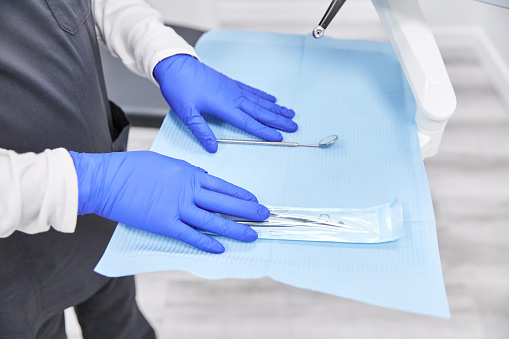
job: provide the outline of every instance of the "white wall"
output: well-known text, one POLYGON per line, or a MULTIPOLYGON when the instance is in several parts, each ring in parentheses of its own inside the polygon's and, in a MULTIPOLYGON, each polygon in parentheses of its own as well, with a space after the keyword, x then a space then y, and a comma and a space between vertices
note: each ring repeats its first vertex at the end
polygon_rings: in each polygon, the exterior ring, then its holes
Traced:
POLYGON ((482 26, 486 33, 490 38, 498 50, 502 58, 507 62, 509 62, 509 9, 504 9, 493 6, 485 5, 482 26))
POLYGON ((491 76, 493 86, 498 92, 501 98, 503 98, 507 107, 509 107, 509 39, 508 35, 509 31, 509 9, 487 5, 486 4, 483 12, 484 16, 482 23, 481 39, 484 36, 484 42, 480 47, 480 57, 483 58, 485 67, 491 76))
POLYGON ((181 1, 167 0, 145 0, 155 8, 159 10, 163 15, 165 22, 186 27, 204 30, 214 29, 219 27, 219 21, 217 4, 218 0, 185 0, 181 1))
MULTIPOLYGON (((167 0, 146 0, 153 6, 162 12, 166 22, 181 24, 186 24, 191 27, 198 27, 206 29, 212 29, 232 27, 240 29, 252 27, 274 31, 290 31, 296 33, 308 33, 317 25, 330 3, 330 0, 188 0, 179 2, 167 0)), ((348 0, 332 24, 331 29, 346 24, 366 24, 379 20, 370 0, 348 0)))
POLYGON ((476 25, 480 25, 482 20, 482 12, 486 5, 472 0, 419 0, 421 7, 427 18, 428 22, 431 26, 441 26, 460 27, 476 25))

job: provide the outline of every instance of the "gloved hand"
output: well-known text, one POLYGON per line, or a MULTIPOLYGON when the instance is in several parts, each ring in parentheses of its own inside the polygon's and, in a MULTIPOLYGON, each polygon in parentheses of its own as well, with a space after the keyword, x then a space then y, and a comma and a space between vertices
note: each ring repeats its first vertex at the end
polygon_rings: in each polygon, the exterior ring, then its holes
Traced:
POLYGON ((160 86, 163 96, 174 111, 208 152, 213 153, 217 151, 217 141, 215 136, 201 114, 207 114, 215 116, 231 124, 236 127, 263 139, 271 141, 280 141, 284 138, 275 128, 289 132, 295 132, 299 126, 291 120, 295 115, 294 111, 275 104, 276 98, 266 93, 229 78, 202 63, 190 55, 174 55, 159 62, 154 69, 154 76, 160 86))
POLYGON ((248 219, 261 221, 269 217, 269 210, 264 206, 259 204, 255 196, 246 190, 208 174, 205 170, 191 165, 184 161, 171 158, 149 151, 96 154, 69 152, 73 158, 77 174, 79 191, 78 206, 78 214, 82 215, 91 213, 144 230, 178 239, 205 251, 216 253, 224 253, 224 248, 220 242, 194 229, 194 227, 238 240, 249 242, 257 239, 257 233, 249 227, 221 217, 211 212, 216 212, 248 219))

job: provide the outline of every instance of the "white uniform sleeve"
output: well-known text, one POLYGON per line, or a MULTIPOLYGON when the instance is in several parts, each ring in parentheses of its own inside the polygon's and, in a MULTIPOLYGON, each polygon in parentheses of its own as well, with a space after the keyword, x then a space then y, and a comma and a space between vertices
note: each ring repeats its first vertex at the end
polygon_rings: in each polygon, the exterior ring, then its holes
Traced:
POLYGON ((58 231, 69 233, 74 231, 76 224, 78 205, 78 183, 73 160, 66 149, 47 150, 40 154, 30 153, 21 154, 0 148, 0 237, 6 237, 17 230, 32 234, 47 231, 51 226, 58 231))
POLYGON ((143 0, 93 0, 93 11, 98 39, 105 44, 114 57, 119 57, 128 68, 135 73, 146 77, 154 81, 153 70, 157 63, 167 57, 178 54, 187 54, 197 57, 193 47, 189 44, 172 29, 164 25, 161 14, 143 0))

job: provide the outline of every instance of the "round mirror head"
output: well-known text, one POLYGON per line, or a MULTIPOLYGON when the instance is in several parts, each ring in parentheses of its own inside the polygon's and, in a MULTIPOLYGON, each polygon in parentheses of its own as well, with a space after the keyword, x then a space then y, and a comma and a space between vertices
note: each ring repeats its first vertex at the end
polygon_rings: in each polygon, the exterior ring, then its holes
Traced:
POLYGON ((327 137, 326 137, 319 142, 319 146, 321 147, 330 145, 334 143, 334 142, 338 140, 338 136, 336 135, 331 135, 327 137))

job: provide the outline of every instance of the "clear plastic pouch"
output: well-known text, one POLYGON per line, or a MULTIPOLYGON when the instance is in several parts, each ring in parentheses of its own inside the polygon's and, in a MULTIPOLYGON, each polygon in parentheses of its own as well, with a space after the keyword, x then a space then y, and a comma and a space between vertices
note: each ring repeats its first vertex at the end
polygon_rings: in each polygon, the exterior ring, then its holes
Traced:
POLYGON ((253 228, 261 239, 297 240, 306 241, 344 242, 353 243, 378 243, 396 240, 403 235, 403 228, 402 207, 398 200, 394 199, 392 203, 361 209, 336 209, 302 208, 269 207, 271 214, 267 220, 259 222, 236 218, 230 218, 253 228))

